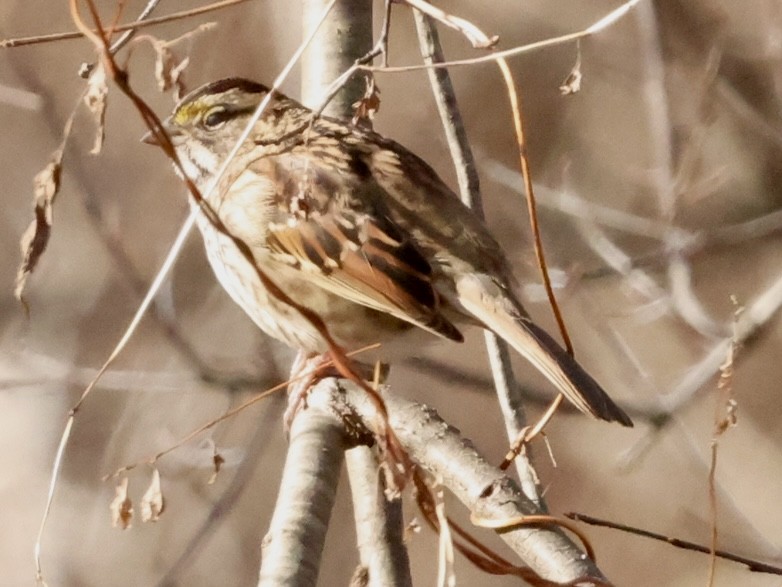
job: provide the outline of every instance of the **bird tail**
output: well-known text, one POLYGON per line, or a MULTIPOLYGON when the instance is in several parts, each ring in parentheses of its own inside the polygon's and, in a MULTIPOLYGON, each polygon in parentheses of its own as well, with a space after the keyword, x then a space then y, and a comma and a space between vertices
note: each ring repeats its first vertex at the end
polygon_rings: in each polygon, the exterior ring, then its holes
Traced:
POLYGON ((462 306, 503 339, 534 366, 570 401, 581 411, 602 420, 614 421, 631 428, 634 424, 624 411, 616 405, 602 388, 550 335, 531 321, 503 288, 492 280, 491 285, 483 282, 490 277, 472 275, 459 283, 457 287, 459 300, 462 306))

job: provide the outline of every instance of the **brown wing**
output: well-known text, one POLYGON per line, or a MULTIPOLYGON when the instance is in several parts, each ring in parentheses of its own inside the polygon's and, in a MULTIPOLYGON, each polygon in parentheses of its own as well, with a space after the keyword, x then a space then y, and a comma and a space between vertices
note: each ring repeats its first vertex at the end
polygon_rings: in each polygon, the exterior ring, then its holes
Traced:
POLYGON ((431 266, 410 242, 401 237, 393 225, 368 215, 347 210, 340 214, 314 214, 305 220, 290 221, 284 225, 271 225, 267 238, 267 246, 282 259, 304 271, 321 287, 355 302, 390 314, 448 339, 462 341, 463 337, 457 328, 440 313, 440 299, 432 284, 431 266))
POLYGON ((326 290, 360 304, 392 315, 448 339, 462 341, 462 334, 441 312, 441 299, 433 284, 434 277, 431 265, 413 239, 392 220, 382 207, 387 196, 371 176, 367 149, 373 146, 359 140, 340 123, 328 123, 324 133, 313 132, 288 143, 267 147, 263 156, 252 163, 251 167, 274 187, 265 204, 265 246, 277 260, 302 271, 315 283, 326 290))

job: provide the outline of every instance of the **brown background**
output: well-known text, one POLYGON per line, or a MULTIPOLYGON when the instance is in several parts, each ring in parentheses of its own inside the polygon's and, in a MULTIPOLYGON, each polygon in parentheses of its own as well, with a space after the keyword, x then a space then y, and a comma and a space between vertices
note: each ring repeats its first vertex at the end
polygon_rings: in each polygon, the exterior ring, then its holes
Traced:
MULTIPOLYGON (((631 431, 563 413, 547 429, 558 467, 552 468, 541 446, 535 450, 552 512, 580 511, 707 544, 709 535, 708 466, 717 379, 709 381, 658 435, 653 433, 648 416, 665 406, 665 399, 730 328, 734 296, 746 307, 781 278, 780 201, 782 9, 773 1, 668 0, 642 3, 617 25, 582 43, 584 90, 566 98, 557 91, 575 61, 575 46, 566 44, 511 61, 524 93, 534 178, 549 189, 646 218, 671 242, 674 227, 708 237, 721 229, 733 242, 710 242, 684 257, 691 274, 690 289, 673 293, 667 241, 608 226, 605 233, 645 275, 619 276, 589 247, 587 214, 574 217, 548 205, 542 208, 543 229, 551 266, 568 282, 559 293, 579 358, 623 405, 641 410, 631 431), (770 230, 740 234, 723 227, 769 215, 770 230), (716 333, 698 332, 691 317, 698 305, 716 333), (659 205, 664 190, 672 192, 672 216, 659 205), (658 290, 644 291, 636 286, 645 276, 658 290), (684 306, 689 322, 673 309, 684 306)), ((0 504, 0 585, 30 585, 33 580, 33 542, 45 500, 49 472, 67 411, 124 330, 187 212, 183 191, 161 154, 137 142, 145 128, 119 92, 110 92, 106 144, 99 157, 89 155, 95 125, 82 111, 68 149, 50 246, 29 286, 30 320, 12 297, 19 238, 30 219, 32 177, 45 165, 83 83, 75 74, 80 62, 95 58, 88 43, 80 40, 3 50, 0 56, 0 159, 3 168, 0 286, 0 504)), ((101 475, 164 448, 200 424, 285 376, 291 353, 262 337, 216 284, 203 255, 199 236, 193 235, 159 298, 158 313, 177 327, 175 337, 149 317, 77 419, 42 550, 49 585, 156 585, 173 566, 237 475, 251 475, 237 500, 218 520, 197 554, 170 576, 176 586, 255 585, 260 543, 269 519, 285 446, 277 402, 254 407, 160 462, 169 509, 159 523, 112 530, 108 510, 114 488, 101 475), (207 485, 213 441, 228 461, 215 485, 207 485)), ((773 315, 741 351, 732 383, 738 406, 738 426, 721 439, 718 467, 720 547, 779 564, 782 485, 779 318, 773 315)), ((510 254, 534 315, 551 326, 550 312, 541 302, 521 197, 499 181, 496 162, 513 168, 516 154, 506 98, 496 67, 486 64, 452 71, 479 162, 489 223, 510 254)), ((270 82, 301 40, 299 2, 268 0, 149 30, 161 38, 173 38, 210 19, 220 25, 192 41, 187 86, 234 74, 270 82)), ((474 441, 492 461, 501 458, 507 441, 490 387, 480 333, 472 331, 465 346, 433 345, 416 353, 456 370, 460 384, 408 363, 394 369, 394 392, 427 402, 474 441)), ((615 2, 532 1, 523 2, 450 2, 447 9, 480 25, 506 48, 585 28, 619 4, 615 2)), ((706 585, 708 557, 610 531, 588 529, 602 567, 617 585, 706 585)), ((430 161, 452 185, 453 175, 425 73, 379 75, 383 104, 375 125, 430 161)), ((71 30, 66 2, 5 0, 0 6, 1 37, 71 30)), ((345 585, 357 561, 346 483, 335 510, 319 584, 345 585)), ((130 61, 131 82, 162 115, 171 108, 171 99, 155 90, 150 45, 139 42, 130 61)), ((405 7, 395 7, 390 44, 393 64, 418 62, 412 19, 405 7)), ((426 529, 412 538, 413 571, 421 584, 434 584, 437 539, 426 529)), ((720 562, 716 585, 778 585, 780 581, 720 562)), ((486 576, 459 558, 456 571, 461 585, 513 585, 513 579, 486 576)), ((449 57, 474 55, 457 33, 441 32, 449 57)), ((551 391, 519 360, 518 377, 543 394, 551 391)), ((143 470, 131 475, 131 494, 138 503, 149 474, 143 470)), ((170 1, 162 9, 172 12, 191 3, 170 1)), ((298 97, 297 75, 283 87, 298 97)), ((143 5, 128 1, 125 21, 143 5)), ((114 2, 99 2, 108 18, 114 2)))

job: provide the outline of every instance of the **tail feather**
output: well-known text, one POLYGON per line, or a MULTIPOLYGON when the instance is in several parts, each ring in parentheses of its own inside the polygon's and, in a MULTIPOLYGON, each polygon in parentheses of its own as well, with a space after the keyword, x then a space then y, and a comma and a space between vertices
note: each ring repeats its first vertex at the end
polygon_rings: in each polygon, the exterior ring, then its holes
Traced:
POLYGON ((546 332, 532 322, 495 282, 490 285, 496 292, 489 293, 479 279, 471 279, 469 284, 462 283, 458 289, 459 302, 488 328, 495 332, 538 369, 543 375, 581 411, 602 420, 615 421, 630 428, 634 424, 624 411, 616 405, 597 382, 546 332))

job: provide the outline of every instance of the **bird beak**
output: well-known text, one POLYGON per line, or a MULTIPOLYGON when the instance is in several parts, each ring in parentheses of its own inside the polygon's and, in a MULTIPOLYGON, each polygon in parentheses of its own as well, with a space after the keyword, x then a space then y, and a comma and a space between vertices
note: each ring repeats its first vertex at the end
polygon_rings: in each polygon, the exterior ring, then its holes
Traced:
POLYGON ((159 142, 151 130, 142 135, 141 142, 151 145, 159 145, 159 142))
MULTIPOLYGON (((168 135, 173 145, 176 146, 180 142, 179 140, 183 134, 170 124, 170 119, 167 119, 162 122, 162 128, 168 135)), ((141 142, 151 145, 160 146, 160 142, 155 134, 150 130, 141 137, 141 142)))

